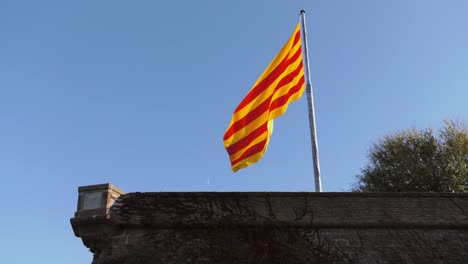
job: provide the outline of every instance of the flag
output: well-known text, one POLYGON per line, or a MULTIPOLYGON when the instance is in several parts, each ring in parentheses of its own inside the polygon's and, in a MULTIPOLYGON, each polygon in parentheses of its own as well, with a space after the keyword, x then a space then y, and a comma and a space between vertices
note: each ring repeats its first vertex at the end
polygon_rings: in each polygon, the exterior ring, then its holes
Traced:
POLYGON ((290 38, 253 86, 247 95, 235 110, 230 123, 224 135, 223 141, 230 158, 231 163, 231 167, 234 172, 238 170, 246 167, 260 160, 266 150, 273 127, 273 119, 283 114, 290 103, 300 98, 305 88, 304 72, 303 67, 300 28, 300 24, 298 24, 290 38))

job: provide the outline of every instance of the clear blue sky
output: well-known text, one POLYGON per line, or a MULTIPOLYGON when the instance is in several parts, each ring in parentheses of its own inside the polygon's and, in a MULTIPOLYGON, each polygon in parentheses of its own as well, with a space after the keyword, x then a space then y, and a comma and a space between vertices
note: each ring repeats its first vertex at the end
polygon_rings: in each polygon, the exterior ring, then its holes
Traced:
POLYGON ((298 21, 300 9, 306 9, 312 81, 315 95, 317 129, 324 191, 347 191, 366 160, 366 153, 371 143, 385 134, 412 127, 440 127, 444 118, 466 120, 468 112, 468 2, 464 0, 442 1, 437 0, 391 1, 356 0, 352 1, 84 1, 38 1, 0 0, 0 176, 2 180, 0 230, 0 250, 2 263, 91 263, 92 255, 73 234, 69 221, 76 209, 78 186, 110 182, 127 191, 314 191, 306 100, 305 96, 291 105, 285 115, 275 120, 275 128, 268 150, 260 162, 235 174, 231 172, 228 157, 221 142, 234 109, 285 42, 298 21))

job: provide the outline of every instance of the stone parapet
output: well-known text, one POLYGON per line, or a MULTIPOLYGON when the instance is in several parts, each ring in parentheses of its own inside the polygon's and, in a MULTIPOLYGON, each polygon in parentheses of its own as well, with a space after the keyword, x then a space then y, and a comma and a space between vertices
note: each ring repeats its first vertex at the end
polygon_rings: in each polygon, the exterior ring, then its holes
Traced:
POLYGON ((118 205, 111 209, 111 217, 113 222, 123 225, 138 225, 162 227, 192 227, 196 226, 203 227, 224 226, 228 227, 243 226, 273 226, 304 227, 414 227, 455 227, 464 228, 468 227, 468 218, 464 211, 468 206, 467 194, 458 193, 306 193, 264 192, 266 193, 129 193, 119 199, 118 205))
POLYGON ((109 184, 92 187, 80 187, 78 209, 71 221, 75 233, 94 254, 93 264, 198 263, 468 263, 468 194, 456 193, 315 193, 263 192, 151 193, 125 193, 109 184), (104 192, 107 187, 107 194, 101 196, 95 193, 104 192), (94 193, 87 195, 82 192, 94 193))

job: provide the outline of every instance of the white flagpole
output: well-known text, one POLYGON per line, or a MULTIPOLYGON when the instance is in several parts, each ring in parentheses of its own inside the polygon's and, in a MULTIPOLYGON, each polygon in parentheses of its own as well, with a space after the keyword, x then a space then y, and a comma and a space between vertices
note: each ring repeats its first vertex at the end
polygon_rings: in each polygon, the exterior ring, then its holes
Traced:
POLYGON ((305 71, 306 91, 307 95, 309 119, 311 140, 312 146, 312 152, 314 169, 315 183, 315 192, 322 192, 321 180, 320 171, 319 157, 317 141, 316 128, 315 120, 314 103, 313 98, 312 87, 310 79, 310 75, 308 55, 308 50, 306 32, 305 13, 304 9, 300 11, 301 23, 301 29, 303 45, 304 46, 303 53, 305 59, 304 63, 305 71))

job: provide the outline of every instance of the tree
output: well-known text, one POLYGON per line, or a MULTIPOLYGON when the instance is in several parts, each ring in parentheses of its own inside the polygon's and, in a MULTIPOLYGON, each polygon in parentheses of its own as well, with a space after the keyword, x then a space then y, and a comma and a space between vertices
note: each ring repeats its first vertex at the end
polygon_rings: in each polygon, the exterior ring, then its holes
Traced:
POLYGON ((353 190, 360 192, 441 192, 450 190, 461 191, 468 191, 468 129, 462 122, 444 121, 445 125, 436 136, 432 129, 411 129, 385 136, 372 145, 368 154, 369 162, 356 177, 357 181, 353 190))

